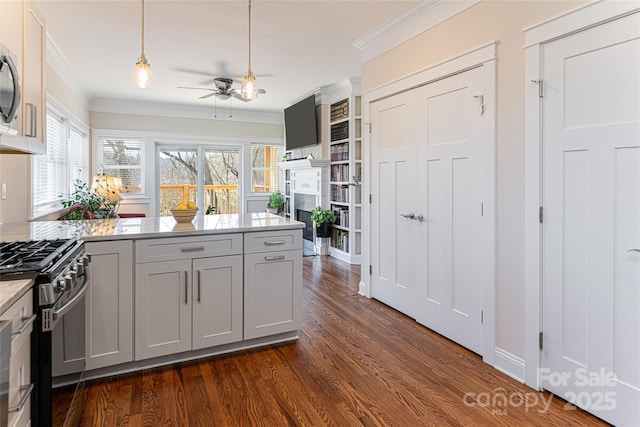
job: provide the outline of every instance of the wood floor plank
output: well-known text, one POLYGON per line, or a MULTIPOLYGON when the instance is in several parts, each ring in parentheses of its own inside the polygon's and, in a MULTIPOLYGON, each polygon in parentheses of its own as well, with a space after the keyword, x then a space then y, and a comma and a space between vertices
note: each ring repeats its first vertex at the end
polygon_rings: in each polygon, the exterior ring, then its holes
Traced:
MULTIPOLYGON (((565 402, 546 393, 538 393, 484 363, 480 357, 375 300, 369 300, 357 294, 360 267, 349 265, 329 257, 309 257, 304 259, 303 320, 298 341, 286 343, 90 382, 86 388, 87 402, 81 426, 198 426, 268 426, 381 426, 542 426, 555 425, 578 426, 602 426, 606 424, 580 410, 566 410, 565 402)), ((61 389, 54 394, 58 402, 68 398, 68 393, 61 389)))

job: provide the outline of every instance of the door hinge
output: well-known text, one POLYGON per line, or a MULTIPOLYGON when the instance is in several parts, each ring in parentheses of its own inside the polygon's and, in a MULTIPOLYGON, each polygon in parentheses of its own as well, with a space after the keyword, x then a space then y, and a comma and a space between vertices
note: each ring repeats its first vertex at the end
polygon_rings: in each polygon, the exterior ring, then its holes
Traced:
POLYGON ((538 94, 540 98, 542 98, 544 94, 544 81, 541 79, 530 80, 538 85, 538 94))
POLYGON ((484 313, 482 309, 481 311, 481 324, 485 323, 484 322, 484 313))
POLYGON ((371 127, 371 122, 369 122, 368 124, 367 122, 368 128, 368 133, 371 133, 372 125, 371 127))
POLYGON ((544 215, 543 207, 541 205, 539 208, 539 223, 541 224, 543 223, 544 215))
POLYGON ((372 275, 372 265, 369 265, 369 274, 372 275))
POLYGON ((369 202, 371 205, 372 201, 372 194, 370 194, 369 197, 369 202))
POLYGON ((539 349, 542 350, 543 350, 543 332, 539 332, 539 349))

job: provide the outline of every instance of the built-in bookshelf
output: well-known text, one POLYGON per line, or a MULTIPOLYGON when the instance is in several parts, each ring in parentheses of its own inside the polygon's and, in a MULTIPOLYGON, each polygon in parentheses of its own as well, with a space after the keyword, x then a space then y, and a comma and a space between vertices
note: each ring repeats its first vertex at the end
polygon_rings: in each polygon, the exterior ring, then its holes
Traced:
POLYGON ((333 256, 353 264, 360 264, 362 240, 362 189, 361 182, 363 174, 362 147, 361 98, 359 94, 359 82, 351 79, 346 86, 335 92, 339 99, 331 103, 329 109, 329 133, 330 184, 329 189, 330 207, 336 214, 337 219, 333 226, 332 236, 330 240, 329 255, 333 256))

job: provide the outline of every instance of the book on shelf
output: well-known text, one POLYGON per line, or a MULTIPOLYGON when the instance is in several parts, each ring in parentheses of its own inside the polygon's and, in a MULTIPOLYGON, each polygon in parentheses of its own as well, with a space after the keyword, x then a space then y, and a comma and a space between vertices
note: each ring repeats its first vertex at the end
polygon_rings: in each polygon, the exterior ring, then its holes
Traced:
POLYGON ((344 227, 349 227, 349 207, 332 205, 331 208, 336 216, 336 220, 335 224, 344 227))
POLYGON ((349 99, 344 100, 339 102, 331 105, 330 110, 330 117, 331 122, 347 118, 349 115, 349 99))
POLYGON ((341 140, 349 138, 349 122, 343 122, 337 124, 331 125, 331 135, 330 139, 332 142, 341 140))
POLYGON ((331 181, 336 182, 346 182, 350 180, 349 173, 349 164, 338 164, 336 165, 331 165, 331 181))
POLYGON ((342 143, 340 144, 332 145, 330 148, 330 161, 344 161, 349 160, 349 143, 342 143))
POLYGON ((348 185, 340 185, 335 184, 331 185, 330 194, 331 200, 338 203, 349 203, 349 189, 348 185))
POLYGON ((349 251, 349 232, 344 230, 336 229, 334 228, 332 233, 331 242, 332 247, 347 252, 349 251))

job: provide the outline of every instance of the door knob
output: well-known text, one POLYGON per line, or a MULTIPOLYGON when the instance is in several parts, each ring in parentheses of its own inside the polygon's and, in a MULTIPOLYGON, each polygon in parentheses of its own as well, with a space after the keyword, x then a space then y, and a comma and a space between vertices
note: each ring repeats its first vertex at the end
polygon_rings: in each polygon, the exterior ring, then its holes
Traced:
POLYGON ((635 248, 627 250, 627 252, 639 252, 640 254, 640 249, 636 249, 635 248))
POLYGON ((405 218, 412 219, 416 218, 415 217, 415 214, 412 212, 411 212, 407 214, 401 214, 399 215, 405 218))
POLYGON ((425 221, 425 217, 421 214, 417 214, 419 215, 416 215, 415 219, 421 222, 425 221))

